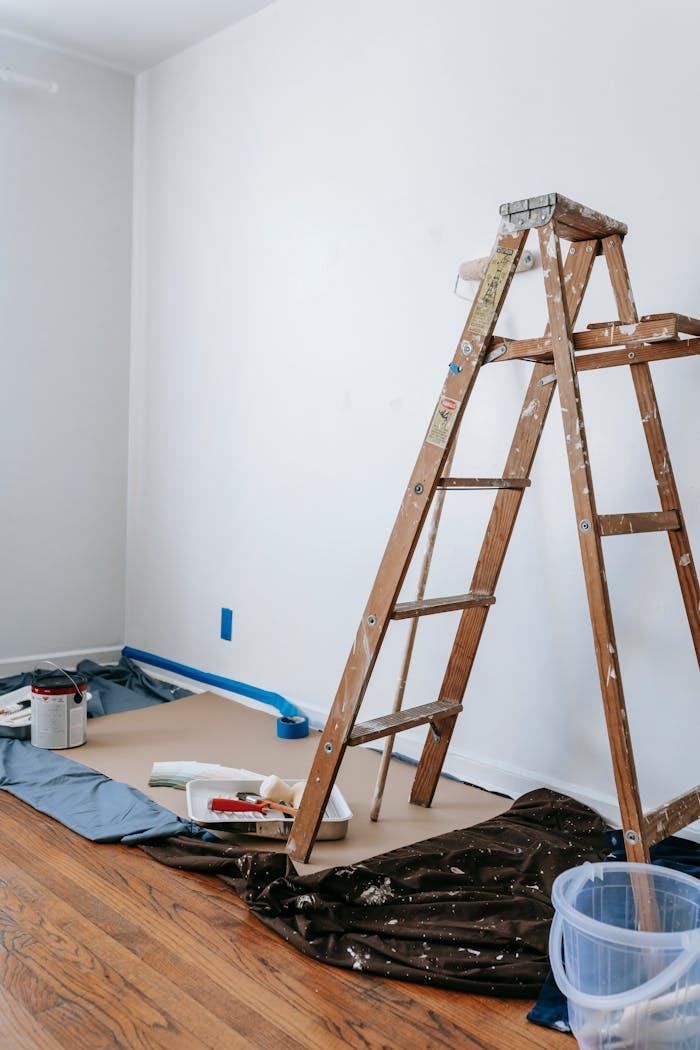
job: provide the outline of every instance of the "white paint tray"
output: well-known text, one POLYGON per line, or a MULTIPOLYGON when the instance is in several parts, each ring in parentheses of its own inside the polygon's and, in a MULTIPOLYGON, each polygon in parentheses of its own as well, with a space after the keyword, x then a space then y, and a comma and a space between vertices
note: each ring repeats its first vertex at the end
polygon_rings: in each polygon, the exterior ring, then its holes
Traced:
POLYGON ((32 687, 28 685, 4 694, 0 698, 0 737, 27 739, 31 738, 31 708, 27 705, 31 701, 32 687))
MULTIPOLYGON (((189 819, 196 823, 213 831, 245 833, 273 839, 288 839, 293 823, 293 817, 270 810, 268 814, 258 813, 228 813, 212 811, 209 807, 210 800, 214 798, 235 799, 238 792, 249 792, 258 793, 263 779, 195 779, 188 782, 186 788, 189 819)), ((345 838, 352 813, 338 787, 333 786, 326 811, 320 824, 317 841, 345 838)), ((284 779, 291 787, 300 781, 284 779)))

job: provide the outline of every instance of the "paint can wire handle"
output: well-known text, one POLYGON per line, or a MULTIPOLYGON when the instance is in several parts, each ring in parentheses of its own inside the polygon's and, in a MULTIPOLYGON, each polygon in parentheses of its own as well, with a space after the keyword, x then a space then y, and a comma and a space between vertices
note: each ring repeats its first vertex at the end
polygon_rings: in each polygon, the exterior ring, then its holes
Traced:
POLYGON ((75 679, 63 668, 51 660, 46 659, 38 661, 38 664, 47 664, 58 671, 60 673, 66 676, 75 689, 76 693, 75 699, 79 704, 83 698, 83 694, 75 679))

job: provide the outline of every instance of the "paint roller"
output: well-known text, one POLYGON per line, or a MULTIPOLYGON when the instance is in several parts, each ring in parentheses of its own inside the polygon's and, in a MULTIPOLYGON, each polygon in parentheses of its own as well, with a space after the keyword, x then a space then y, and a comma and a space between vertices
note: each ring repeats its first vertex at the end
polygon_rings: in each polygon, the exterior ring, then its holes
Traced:
POLYGON ((276 803, 298 808, 307 781, 302 781, 292 786, 274 774, 262 780, 259 790, 259 795, 276 803))
MULTIPOLYGON (((466 261, 461 264, 458 269, 458 278, 465 281, 481 281, 485 274, 491 257, 484 257, 478 259, 466 261)), ((536 264, 536 257, 532 251, 523 251, 515 272, 522 272, 532 269, 536 264)))
POLYGON ((305 787, 305 780, 292 786, 276 775, 270 775, 262 780, 258 791, 239 791, 234 799, 222 797, 211 798, 209 808, 216 812, 233 812, 256 811, 265 813, 268 809, 276 810, 291 816, 295 816, 305 787))

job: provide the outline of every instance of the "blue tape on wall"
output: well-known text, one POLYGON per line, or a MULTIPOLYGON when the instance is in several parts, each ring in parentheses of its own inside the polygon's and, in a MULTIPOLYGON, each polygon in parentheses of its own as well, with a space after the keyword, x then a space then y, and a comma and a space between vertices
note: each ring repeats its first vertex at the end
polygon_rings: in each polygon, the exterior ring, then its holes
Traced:
POLYGON ((124 656, 192 679, 196 681, 230 691, 268 705, 278 710, 281 716, 291 718, 304 717, 296 706, 279 694, 221 676, 215 675, 127 646, 122 651, 124 656))
POLYGON ((221 608, 221 623, 220 636, 222 640, 228 641, 232 641, 232 625, 233 619, 232 610, 227 608, 221 608))

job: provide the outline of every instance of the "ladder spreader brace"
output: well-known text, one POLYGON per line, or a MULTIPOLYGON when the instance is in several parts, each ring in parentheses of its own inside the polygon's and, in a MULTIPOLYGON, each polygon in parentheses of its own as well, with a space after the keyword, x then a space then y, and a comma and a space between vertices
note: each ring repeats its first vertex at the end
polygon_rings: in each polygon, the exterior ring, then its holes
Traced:
POLYGON ((424 724, 430 727, 413 783, 411 802, 425 807, 431 804, 466 688, 512 532, 556 386, 559 390, 576 519, 607 730, 628 860, 648 862, 651 845, 700 817, 700 786, 648 813, 642 809, 605 573, 601 538, 650 531, 667 531, 695 651, 700 663, 700 590, 648 363, 700 353, 700 321, 677 314, 637 315, 622 247, 627 226, 555 193, 502 205, 499 233, 432 416, 314 758, 286 849, 296 860, 308 860, 346 748, 424 724), (629 365, 662 509, 643 513, 599 514, 596 506, 578 379, 578 371, 629 365), (468 593, 457 596, 398 603, 399 593, 436 491, 492 487, 496 496, 468 593), (358 723, 356 719, 390 621, 456 610, 462 613, 437 701, 358 723), (501 479, 443 477, 480 366, 515 359, 533 361, 533 370, 501 479), (544 337, 525 340, 503 338, 493 333, 531 228, 539 237, 549 321, 544 337), (607 266, 620 318, 573 331, 596 256, 603 254, 607 266), (562 258, 561 240, 570 245, 562 258))

